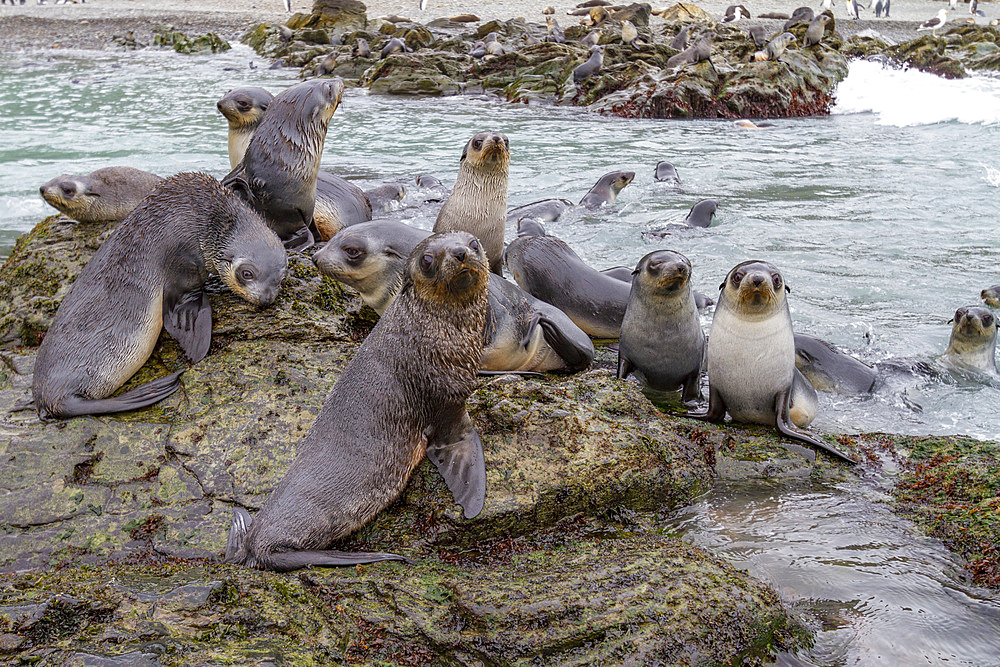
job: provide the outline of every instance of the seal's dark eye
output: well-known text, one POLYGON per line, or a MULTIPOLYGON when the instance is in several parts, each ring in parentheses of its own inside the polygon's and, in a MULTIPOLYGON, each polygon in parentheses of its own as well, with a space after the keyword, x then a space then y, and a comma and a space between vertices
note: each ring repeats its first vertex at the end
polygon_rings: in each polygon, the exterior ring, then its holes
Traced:
POLYGON ((482 148, 483 142, 483 141, 478 139, 473 141, 473 147, 475 150, 479 150, 482 148))
POLYGON ((247 111, 251 106, 248 100, 238 100, 237 105, 238 109, 242 111, 247 111))
POLYGON ((989 313, 985 313, 982 318, 983 325, 987 327, 991 326, 993 322, 993 316, 989 313))
POLYGON ((504 140, 504 143, 505 147, 509 148, 509 141, 506 137, 504 140))
POLYGON ((744 276, 745 275, 741 272, 736 272, 738 273, 733 274, 732 279, 733 285, 737 285, 743 280, 744 276))
POLYGON ((248 282, 254 280, 255 276, 253 271, 249 269, 242 269, 240 272, 240 276, 243 281, 248 282))
POLYGON ((954 318, 955 322, 961 319, 964 314, 964 309, 959 309, 955 312, 954 318))
POLYGON ((361 249, 355 246, 343 246, 342 249, 346 256, 350 259, 355 259, 363 254, 361 249))
POLYGON ((477 239, 472 239, 469 244, 469 248, 474 251, 474 252, 479 250, 480 246, 480 244, 477 239))
POLYGON ((782 285, 782 279, 780 274, 772 274, 772 281, 775 289, 780 289, 782 285))
POLYGON ((433 264, 434 258, 431 254, 424 254, 421 260, 421 267, 424 272, 429 271, 433 264))

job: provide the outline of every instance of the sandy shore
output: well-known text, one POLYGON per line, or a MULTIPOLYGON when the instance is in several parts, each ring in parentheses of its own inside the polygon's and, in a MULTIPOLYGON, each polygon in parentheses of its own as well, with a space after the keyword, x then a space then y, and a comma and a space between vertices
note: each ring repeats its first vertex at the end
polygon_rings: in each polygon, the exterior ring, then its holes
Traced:
MULTIPOLYGON (((190 32, 216 31, 231 40, 250 26, 264 21, 282 21, 289 18, 281 0, 259 0, 248 3, 242 0, 92 0, 84 4, 38 5, 36 0, 27 0, 25 5, 0 5, 0 51, 27 48, 105 48, 113 36, 132 30, 145 42, 156 24, 168 24, 190 32)), ((423 23, 439 17, 471 12, 485 20, 520 16, 542 23, 541 9, 548 5, 555 6, 557 16, 565 28, 579 19, 565 15, 577 3, 554 0, 429 0, 427 9, 420 11, 418 0, 372 0, 367 3, 369 17, 396 13, 423 23)), ((942 0, 895 0, 892 4, 892 19, 875 19, 873 11, 862 11, 863 21, 853 21, 847 18, 843 0, 834 7, 839 29, 846 36, 870 27, 896 40, 911 38, 918 22, 926 20, 948 5, 942 0)), ((762 12, 788 12, 802 4, 802 0, 769 0, 765 3, 744 2, 754 16, 762 12)), ((734 0, 709 0, 695 3, 705 10, 720 17, 734 0)), ((980 2, 987 18, 978 20, 983 24, 1000 15, 1000 3, 980 2)), ((292 0, 292 12, 308 12, 312 5, 311 0, 292 0)), ((967 3, 961 2, 951 17, 963 19, 969 16, 967 3)), ((654 9, 669 5, 673 2, 653 2, 654 9)))

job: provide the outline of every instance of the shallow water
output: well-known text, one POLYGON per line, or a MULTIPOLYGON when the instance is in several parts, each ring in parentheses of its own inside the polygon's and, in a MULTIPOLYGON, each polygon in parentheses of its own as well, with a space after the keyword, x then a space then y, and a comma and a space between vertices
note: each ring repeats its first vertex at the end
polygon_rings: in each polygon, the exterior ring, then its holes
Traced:
MULTIPOLYGON (((1000 282, 1000 254, 995 204, 1000 172, 1000 80, 981 78, 950 82, 916 72, 897 72, 859 61, 841 88, 838 112, 830 117, 778 121, 768 130, 741 131, 722 121, 629 121, 598 116, 579 109, 512 105, 487 97, 408 100, 349 91, 329 130, 324 166, 368 186, 429 172, 452 184, 463 142, 477 129, 498 128, 510 136, 513 157, 510 187, 511 206, 554 195, 578 200, 602 174, 615 169, 635 170, 637 177, 610 209, 570 216, 549 226, 595 266, 632 265, 647 252, 664 246, 679 251, 693 259, 695 287, 711 295, 734 264, 754 256, 774 262, 786 275, 796 329, 853 350, 868 362, 891 357, 933 358, 946 348, 950 327, 946 323, 958 306, 977 303, 981 288, 1000 282), (722 200, 713 228, 696 230, 676 225, 662 242, 642 239, 641 232, 680 222, 691 204, 709 195, 722 200), (666 158, 675 164, 684 183, 674 189, 652 180, 654 164, 666 158)), ((15 238, 53 210, 36 194, 40 184, 61 173, 85 173, 110 164, 124 164, 166 175, 185 170, 205 170, 219 177, 228 171, 226 124, 213 105, 229 88, 259 84, 276 92, 297 80, 286 70, 248 69, 256 55, 241 45, 223 55, 182 57, 167 51, 16 53, 0 72, 0 161, 5 167, 0 190, 0 256, 7 254, 15 238)), ((1000 389, 969 378, 953 382, 918 382, 864 399, 825 395, 815 428, 830 431, 880 430, 910 433, 959 433, 1000 439, 1000 389)), ((431 227, 435 210, 409 209, 400 213, 414 225, 431 227)))
POLYGON ((1000 603, 994 594, 962 583, 962 563, 937 541, 920 535, 911 523, 893 514, 884 502, 888 499, 874 483, 857 480, 833 487, 806 482, 791 488, 762 482, 719 485, 701 501, 683 510, 670 525, 687 541, 719 553, 775 588, 784 602, 815 634, 815 646, 795 654, 779 656, 778 665, 964 665, 981 667, 1000 664, 1000 603))

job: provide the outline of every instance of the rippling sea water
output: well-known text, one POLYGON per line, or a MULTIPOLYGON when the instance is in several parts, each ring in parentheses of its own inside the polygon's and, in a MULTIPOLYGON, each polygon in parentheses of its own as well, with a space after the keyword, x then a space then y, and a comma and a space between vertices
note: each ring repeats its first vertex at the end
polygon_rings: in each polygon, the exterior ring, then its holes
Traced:
MULTIPOLYGON (((579 109, 512 105, 487 97, 406 100, 348 92, 329 129, 323 166, 368 187, 429 172, 451 186, 465 139, 481 129, 498 129, 509 135, 512 152, 510 205, 548 197, 579 199, 602 174, 612 170, 635 170, 637 177, 610 209, 572 214, 548 227, 594 266, 633 265, 647 252, 667 246, 692 258, 696 288, 712 295, 731 266, 750 257, 770 260, 785 273, 796 330, 824 338, 871 362, 892 358, 933 361, 946 347, 955 308, 977 303, 980 289, 1000 282, 1000 250, 996 203, 1000 185, 1000 79, 981 77, 953 82, 857 61, 839 91, 831 117, 775 121, 771 129, 744 132, 723 121, 634 121, 600 117, 579 109), (690 205, 707 196, 721 199, 717 220, 709 230, 680 226, 690 205), (675 189, 653 181, 653 168, 659 160, 673 161, 684 183, 675 189), (667 227, 663 241, 647 241, 641 232, 667 227)), ((773 585, 818 633, 814 650, 780 657, 780 663, 829 665, 1000 664, 1000 614, 995 596, 964 586, 959 561, 886 509, 881 487, 858 480, 841 486, 771 487, 765 483, 720 488, 681 513, 671 525, 689 540, 714 549, 773 585)), ((289 71, 248 68, 255 55, 239 45, 225 55, 181 57, 171 52, 33 52, 9 54, 0 73, 0 257, 8 254, 16 237, 53 211, 38 197, 38 186, 60 173, 85 173, 109 164, 128 165, 164 175, 199 169, 220 177, 228 171, 226 124, 213 105, 231 87, 259 84, 275 92, 298 81, 289 71)), ((1000 440, 1000 387, 985 378, 947 376, 946 380, 914 382, 864 399, 822 394, 818 430, 965 434, 1000 440)), ((430 228, 435 211, 414 206, 395 213, 414 225, 430 228)))

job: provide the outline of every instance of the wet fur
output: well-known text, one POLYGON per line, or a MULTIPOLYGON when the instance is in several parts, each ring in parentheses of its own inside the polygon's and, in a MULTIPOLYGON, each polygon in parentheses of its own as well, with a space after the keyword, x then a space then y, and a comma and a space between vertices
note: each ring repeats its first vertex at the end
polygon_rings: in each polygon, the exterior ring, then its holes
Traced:
POLYGON ((51 180, 40 188, 41 195, 46 202, 70 218, 84 223, 101 222, 117 222, 124 219, 151 192, 165 180, 157 175, 129 167, 117 166, 103 168, 86 175, 74 175, 64 174, 51 180), (69 195, 61 189, 64 185, 73 189, 69 195))

